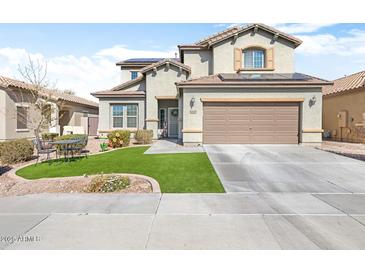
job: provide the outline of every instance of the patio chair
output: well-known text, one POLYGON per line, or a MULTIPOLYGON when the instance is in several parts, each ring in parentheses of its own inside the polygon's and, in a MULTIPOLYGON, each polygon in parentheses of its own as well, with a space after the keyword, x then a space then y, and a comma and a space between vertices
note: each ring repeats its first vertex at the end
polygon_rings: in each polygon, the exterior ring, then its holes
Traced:
POLYGON ((78 143, 77 143, 74 145, 64 149, 68 150, 67 151, 71 152, 72 158, 74 157, 74 153, 77 153, 81 155, 84 154, 87 159, 88 155, 88 151, 84 148, 86 147, 88 142, 88 138, 86 137, 87 138, 82 138, 78 139, 78 143))
POLYGON ((57 149, 45 144, 44 141, 37 137, 34 139, 33 140, 33 144, 35 145, 37 152, 37 158, 36 165, 38 162, 41 154, 45 154, 47 155, 46 160, 49 160, 50 158, 50 154, 55 152, 56 154, 56 159, 58 158, 57 149))

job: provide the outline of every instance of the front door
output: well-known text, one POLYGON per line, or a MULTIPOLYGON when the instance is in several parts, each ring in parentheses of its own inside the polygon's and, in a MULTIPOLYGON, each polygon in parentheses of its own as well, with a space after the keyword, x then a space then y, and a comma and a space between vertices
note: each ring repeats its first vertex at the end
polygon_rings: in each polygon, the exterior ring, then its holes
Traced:
POLYGON ((177 138, 178 136, 178 108, 168 108, 168 137, 173 138, 177 138))

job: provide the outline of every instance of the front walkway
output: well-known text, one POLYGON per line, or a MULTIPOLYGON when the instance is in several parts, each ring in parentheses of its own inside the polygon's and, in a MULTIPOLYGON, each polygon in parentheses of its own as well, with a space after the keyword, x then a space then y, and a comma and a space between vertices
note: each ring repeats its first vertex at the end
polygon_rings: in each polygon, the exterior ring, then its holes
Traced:
POLYGON ((255 193, 233 193, 231 194, 131 194, 123 195, 113 194, 109 195, 91 194, 45 194, 0 198, 0 235, 8 238, 0 241, 0 248, 5 249, 365 249, 365 194, 255 193))
POLYGON ((187 147, 189 146, 183 146, 179 144, 177 139, 160 139, 162 140, 157 140, 151 147, 151 148, 146 151, 145 154, 155 154, 176 153, 189 153, 200 152, 204 152, 203 147, 201 146, 187 147))

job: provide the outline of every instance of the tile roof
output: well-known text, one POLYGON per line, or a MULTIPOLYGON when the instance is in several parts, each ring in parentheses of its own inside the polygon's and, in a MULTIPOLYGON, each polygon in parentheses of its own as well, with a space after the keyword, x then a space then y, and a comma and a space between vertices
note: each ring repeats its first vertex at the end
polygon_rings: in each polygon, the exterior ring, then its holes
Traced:
POLYGON ((129 91, 121 90, 117 91, 109 90, 105 90, 103 91, 99 91, 94 93, 90 93, 96 97, 111 97, 115 96, 122 97, 145 97, 145 91, 129 91))
MULTIPOLYGON (((61 100, 70 102, 89 106, 94 107, 98 107, 98 103, 92 101, 84 98, 73 95, 62 93, 56 90, 46 89, 44 89, 45 95, 51 95, 53 100, 61 100)), ((0 76, 0 86, 6 88, 13 87, 25 90, 32 91, 39 91, 39 90, 35 85, 27 83, 23 81, 17 80, 10 78, 2 76, 0 76)))
POLYGON ((190 67, 180 62, 175 59, 166 58, 168 59, 164 59, 156 63, 150 64, 152 65, 147 66, 140 70, 140 73, 145 73, 150 70, 157 67, 162 66, 168 63, 169 63, 176 66, 177 67, 181 68, 190 73, 191 71, 190 67))
POLYGON ((179 48, 190 47, 208 47, 219 42, 229 38, 237 34, 256 28, 264 30, 280 37, 287 40, 291 41, 297 48, 302 42, 301 40, 293 36, 274 28, 261 23, 255 23, 244 26, 235 26, 218 33, 214 34, 199 41, 192 45, 180 45, 179 48))
POLYGON ((365 71, 362 71, 357 73, 337 79, 333 81, 334 85, 323 88, 323 94, 324 96, 332 94, 342 93, 343 92, 350 91, 363 87, 365 88, 365 71))
MULTIPOLYGON (((117 62, 116 65, 142 65, 148 65, 154 63, 156 63, 166 58, 132 58, 130 59, 129 59, 117 62)), ((177 58, 170 58, 178 61, 180 60, 177 58)))
POLYGON ((299 73, 291 74, 292 78, 289 74, 271 74, 271 77, 266 78, 267 74, 238 74, 242 77, 237 78, 237 73, 228 74, 230 73, 225 73, 223 74, 219 74, 207 76, 195 79, 192 79, 176 83, 177 86, 207 85, 253 85, 257 86, 262 85, 268 85, 272 86, 279 85, 332 85, 332 82, 311 76, 299 73), (254 75, 260 75, 260 77, 251 77, 254 75))
POLYGON ((100 95, 145 95, 145 91, 140 90, 132 91, 126 91, 125 89, 144 80, 144 76, 143 75, 131 80, 130 80, 126 82, 112 88, 108 90, 99 91, 92 93, 91 94, 96 97, 97 97, 100 95))
POLYGON ((133 85, 133 84, 137 84, 137 83, 142 81, 144 78, 143 74, 142 76, 138 76, 138 77, 132 80, 130 80, 119 85, 112 88, 111 90, 116 91, 125 89, 133 85))

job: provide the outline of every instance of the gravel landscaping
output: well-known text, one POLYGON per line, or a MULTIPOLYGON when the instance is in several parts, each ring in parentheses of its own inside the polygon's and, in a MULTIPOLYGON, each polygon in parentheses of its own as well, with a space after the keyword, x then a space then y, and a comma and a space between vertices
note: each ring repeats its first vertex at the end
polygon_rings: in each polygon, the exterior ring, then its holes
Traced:
POLYGON ((365 161, 365 144, 357 143, 336 142, 334 141, 324 141, 319 145, 315 147, 318 149, 323 150, 325 151, 334 153, 348 157, 360 160, 365 161))
MULTIPOLYGON (((94 176, 82 177, 84 176, 49 179, 34 180, 30 181, 16 180, 9 174, 5 174, 0 177, 0 197, 9 196, 18 196, 30 194, 43 193, 88 193, 94 176)), ((135 176, 129 176, 129 186, 116 192, 119 193, 149 193, 153 191, 151 185, 147 179, 135 176)))

